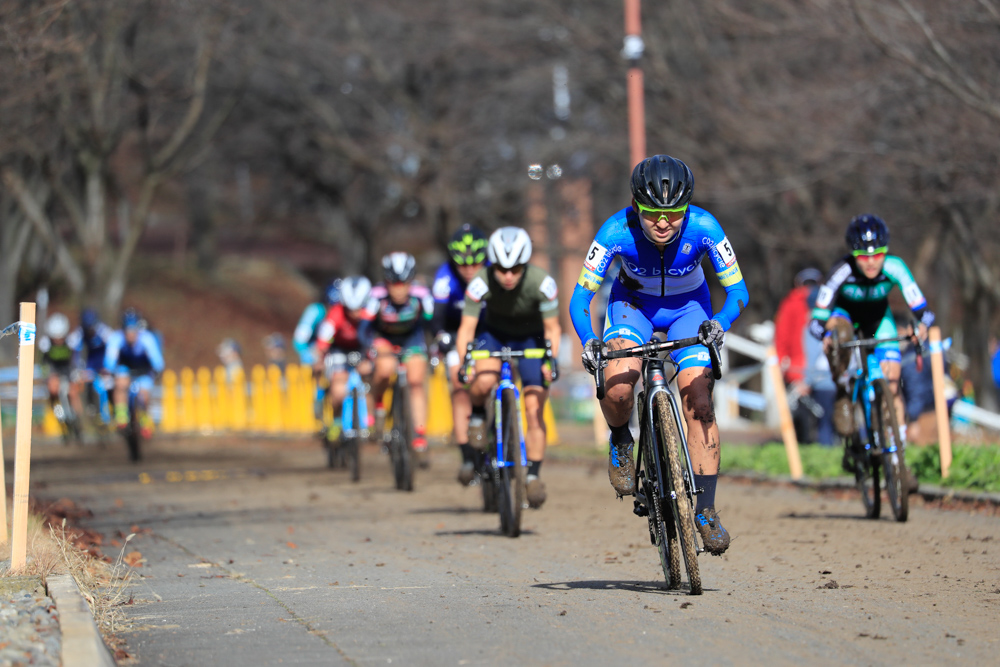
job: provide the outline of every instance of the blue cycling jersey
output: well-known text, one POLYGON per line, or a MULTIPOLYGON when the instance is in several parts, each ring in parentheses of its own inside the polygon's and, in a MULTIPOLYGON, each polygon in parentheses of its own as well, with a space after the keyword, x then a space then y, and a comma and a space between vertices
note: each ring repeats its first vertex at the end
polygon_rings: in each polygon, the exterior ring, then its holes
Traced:
POLYGON ((70 333, 67 338, 67 343, 77 356, 77 365, 84 366, 88 371, 99 372, 103 367, 107 344, 113 333, 113 329, 102 322, 98 323, 89 333, 79 326, 70 333), (80 357, 85 357, 81 364, 80 357))
POLYGON ((327 314, 327 306, 317 302, 308 305, 303 312, 293 334, 293 345, 299 356, 301 364, 312 364, 314 360, 313 344, 315 343, 319 326, 327 314))
POLYGON ((435 318, 441 317, 440 328, 450 331, 456 331, 461 321, 466 285, 454 268, 451 262, 446 262, 438 269, 433 283, 432 292, 435 304, 435 318))
MULTIPOLYGON (((612 300, 640 312, 659 329, 662 311, 667 309, 690 318, 704 311, 728 330, 749 302, 749 295, 730 242, 716 219, 705 210, 692 205, 688 210, 680 232, 661 250, 644 236, 640 220, 632 207, 627 207, 614 214, 603 224, 588 251, 580 277, 572 296, 569 308, 574 327, 582 342, 596 337, 592 327, 589 306, 595 292, 599 289, 614 258, 619 256, 621 263, 618 280, 612 291, 612 300), (721 310, 713 315, 701 262, 706 253, 726 293, 726 300, 721 310), (691 304, 702 305, 692 309, 691 304)), ((609 313, 608 325, 613 324, 609 313)))
POLYGON ((156 337, 153 333, 147 330, 140 330, 135 344, 129 344, 126 339, 124 331, 118 330, 111 335, 106 350, 104 360, 104 368, 113 372, 118 372, 119 368, 125 367, 134 375, 148 374, 152 371, 159 373, 164 370, 164 362, 161 349, 156 337))

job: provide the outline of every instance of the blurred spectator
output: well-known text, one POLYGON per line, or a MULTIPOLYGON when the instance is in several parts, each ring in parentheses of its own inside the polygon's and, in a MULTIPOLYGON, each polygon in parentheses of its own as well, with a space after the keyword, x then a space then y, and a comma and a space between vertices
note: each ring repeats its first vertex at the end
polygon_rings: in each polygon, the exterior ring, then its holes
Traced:
MULTIPOLYGON (((935 402, 932 370, 929 349, 924 345, 922 367, 918 370, 916 348, 908 341, 901 341, 900 346, 901 356, 900 395, 903 401, 906 423, 899 426, 906 429, 904 436, 909 444, 924 445, 937 440, 937 427, 934 413, 935 409, 935 402)), ((950 366, 945 355, 945 397, 948 402, 949 414, 956 395, 953 384, 949 376, 950 366)), ((912 335, 913 331, 912 319, 906 315, 896 317, 897 330, 900 336, 912 335)))
POLYGON ((262 342, 265 352, 268 365, 277 365, 283 373, 287 362, 285 341, 281 333, 276 332, 264 337, 262 342))
POLYGON ((995 385, 997 388, 999 394, 1000 392, 1000 346, 996 337, 991 337, 989 343, 989 350, 992 362, 992 377, 995 385))
POLYGON ((818 441, 826 445, 833 445, 831 426, 832 404, 835 387, 830 376, 829 367, 816 356, 823 357, 821 342, 818 347, 813 344, 807 328, 816 291, 824 275, 816 268, 808 267, 796 274, 793 288, 780 303, 774 320, 775 326, 774 342, 788 391, 797 437, 802 443, 818 441), (817 431, 814 437, 814 425, 817 431))
POLYGON ((217 348, 217 353, 226 371, 227 380, 231 381, 238 370, 243 371, 243 365, 240 346, 233 338, 226 338, 221 342, 217 348))

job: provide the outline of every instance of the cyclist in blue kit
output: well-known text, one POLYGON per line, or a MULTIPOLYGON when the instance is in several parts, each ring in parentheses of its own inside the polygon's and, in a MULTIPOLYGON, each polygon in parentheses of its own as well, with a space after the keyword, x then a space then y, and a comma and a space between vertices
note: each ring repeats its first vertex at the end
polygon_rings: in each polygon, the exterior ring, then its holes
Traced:
MULTIPOLYGON (((631 178, 632 204, 611 216, 602 226, 589 249, 569 306, 571 319, 583 346, 583 364, 590 373, 596 372, 597 355, 603 345, 612 351, 648 343, 654 332, 665 332, 670 339, 698 336, 702 343, 723 345, 724 334, 750 301, 732 246, 718 222, 709 212, 690 204, 695 178, 684 162, 663 154, 644 159, 635 167, 631 178), (621 259, 621 268, 611 291, 603 334, 600 340, 593 331, 589 306, 615 256, 621 259), (706 254, 727 294, 721 310, 714 312, 701 261, 706 254)), ((713 382, 708 351, 700 346, 673 351, 671 358, 679 367, 677 382, 688 433, 688 444, 695 476, 694 485, 705 490, 697 496, 696 519, 706 550, 718 556, 729 547, 729 534, 721 524, 714 506, 719 466, 719 435, 712 398, 713 382)), ((609 477, 618 497, 635 494, 633 438, 627 424, 633 408, 634 387, 640 377, 641 359, 625 358, 608 361, 606 372, 606 394, 600 405, 610 429, 609 477)))

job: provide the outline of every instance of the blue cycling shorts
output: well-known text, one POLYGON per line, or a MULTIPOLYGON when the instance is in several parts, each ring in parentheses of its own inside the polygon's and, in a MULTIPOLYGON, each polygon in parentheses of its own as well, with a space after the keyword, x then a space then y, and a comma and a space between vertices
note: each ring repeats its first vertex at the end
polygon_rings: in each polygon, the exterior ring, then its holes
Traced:
MULTIPOLYGON (((545 348, 544 336, 533 336, 512 338, 496 335, 485 329, 476 340, 476 349, 483 349, 491 351, 499 351, 503 346, 518 351, 533 348, 545 348)), ((529 359, 521 358, 516 360, 517 367, 523 386, 547 387, 542 372, 543 359, 529 359)))
MULTIPOLYGON (((700 325, 705 321, 712 318, 712 304, 707 284, 684 294, 659 297, 632 292, 617 282, 612 288, 607 311, 603 338, 605 342, 615 338, 623 338, 642 344, 649 342, 655 332, 664 332, 670 340, 697 336, 700 325)), ((706 367, 711 365, 708 349, 699 345, 677 350, 670 354, 671 359, 680 369, 706 367)))
MULTIPOLYGON (((874 332, 870 331, 875 323, 858 323, 860 336, 881 339, 891 339, 899 336, 891 311, 887 309, 885 314, 877 323, 874 332)), ((890 362, 901 363, 901 355, 899 343, 895 341, 889 341, 875 345, 874 354, 878 362, 890 362)), ((851 318, 847 311, 838 307, 832 311, 830 317, 838 317, 853 323, 851 318)))

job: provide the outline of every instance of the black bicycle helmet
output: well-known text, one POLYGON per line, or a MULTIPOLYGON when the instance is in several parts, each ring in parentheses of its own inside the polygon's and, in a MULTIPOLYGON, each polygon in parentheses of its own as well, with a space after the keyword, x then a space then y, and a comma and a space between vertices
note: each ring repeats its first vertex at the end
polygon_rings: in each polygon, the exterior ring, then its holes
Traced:
POLYGON ((411 255, 404 252, 393 252, 382 257, 382 262, 384 278, 387 283, 392 283, 409 282, 415 276, 416 270, 416 259, 411 255))
POLYGON ((853 218, 849 224, 845 237, 848 248, 853 251, 862 251, 873 253, 877 250, 888 246, 889 240, 889 232, 887 224, 880 217, 869 214, 862 214, 853 218))
POLYGON ((681 161, 667 155, 656 155, 645 159, 634 168, 631 178, 631 189, 633 197, 637 203, 650 208, 675 208, 689 203, 693 193, 694 178, 690 169, 681 161))
POLYGON ((487 238, 481 230, 465 222, 454 234, 448 244, 447 248, 451 261, 458 266, 480 264, 484 262, 486 258, 487 238))

